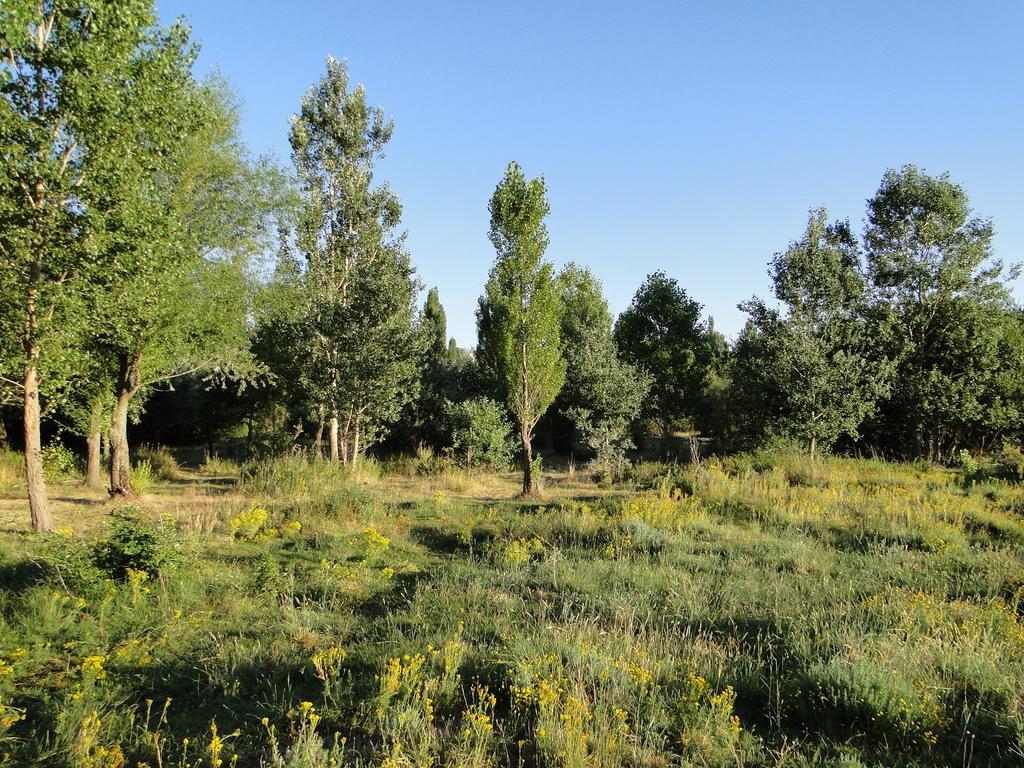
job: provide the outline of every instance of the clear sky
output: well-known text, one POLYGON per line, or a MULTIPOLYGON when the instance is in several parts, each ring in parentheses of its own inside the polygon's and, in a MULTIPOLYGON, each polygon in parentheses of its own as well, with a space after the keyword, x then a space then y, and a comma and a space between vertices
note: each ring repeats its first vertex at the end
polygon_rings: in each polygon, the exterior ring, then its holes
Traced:
POLYGON ((602 280, 613 311, 622 311, 647 273, 662 269, 679 280, 731 338, 744 323, 737 302, 768 293, 767 261, 802 233, 808 209, 822 204, 860 229, 865 206, 886 169, 913 162, 931 173, 947 172, 966 188, 977 213, 994 218, 997 255, 1011 263, 1024 256, 1024 43, 1024 1, 892 2, 587 2, 527 1, 157 0, 164 21, 185 14, 202 46, 197 75, 217 69, 233 83, 243 102, 243 133, 251 148, 288 161, 287 126, 303 92, 323 74, 325 57, 348 58, 350 74, 395 121, 396 131, 377 176, 388 180, 403 202, 412 258, 425 287, 438 286, 452 333, 463 347, 475 344, 474 308, 494 256, 488 238, 487 201, 510 159, 546 178, 551 206, 549 256, 557 265, 571 260, 589 266, 602 280))

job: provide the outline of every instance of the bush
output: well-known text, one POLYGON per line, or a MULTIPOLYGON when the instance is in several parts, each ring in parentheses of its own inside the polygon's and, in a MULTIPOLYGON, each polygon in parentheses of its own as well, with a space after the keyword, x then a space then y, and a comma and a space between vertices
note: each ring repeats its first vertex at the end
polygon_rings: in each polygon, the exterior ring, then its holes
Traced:
POLYGON ((155 477, 155 473, 152 466, 148 460, 143 460, 136 463, 131 470, 131 487, 139 496, 147 494, 152 487, 155 477))
POLYGON ((999 452, 995 458, 999 474, 1006 478, 1018 483, 1024 480, 1024 452, 1018 444, 1008 441, 1004 441, 999 452))
POLYGON ((449 414, 453 424, 452 442, 455 453, 466 466, 486 466, 498 470, 507 470, 510 465, 514 449, 510 426, 504 407, 490 398, 480 397, 449 406, 449 414))
POLYGON ((180 466, 175 458, 166 446, 143 446, 138 449, 136 456, 139 463, 143 461, 148 462, 153 478, 167 481, 177 479, 180 475, 180 466))
POLYGON ((42 449, 42 456, 45 476, 47 480, 52 482, 66 479, 77 472, 77 459, 72 451, 65 446, 58 440, 42 449))
POLYGON ((208 477, 238 477, 240 470, 239 465, 234 461, 230 459, 207 454, 202 465, 199 469, 199 473, 208 477))
POLYGON ((139 571, 155 576, 176 563, 180 556, 171 521, 161 520, 155 525, 140 518, 134 508, 127 508, 118 512, 108 527, 107 536, 94 544, 93 550, 95 565, 114 579, 123 580, 128 576, 130 570, 139 571))

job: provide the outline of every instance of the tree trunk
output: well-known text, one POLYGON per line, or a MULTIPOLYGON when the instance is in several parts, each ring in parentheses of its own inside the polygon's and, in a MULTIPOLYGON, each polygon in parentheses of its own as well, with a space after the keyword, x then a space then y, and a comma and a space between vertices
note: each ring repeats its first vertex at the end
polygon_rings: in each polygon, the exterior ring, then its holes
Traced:
POLYGON ((353 468, 357 465, 360 454, 360 419, 356 418, 355 424, 353 432, 354 434, 352 446, 351 460, 353 468))
POLYGON ((529 431, 524 425, 521 430, 521 440, 524 459, 523 492, 523 496, 529 496, 534 494, 537 478, 533 477, 532 456, 532 446, 529 431))
POLYGON ((109 427, 100 433, 101 447, 101 458, 110 459, 110 432, 109 427))
POLYGON ((810 439, 809 449, 811 462, 815 461, 816 455, 816 436, 812 435, 810 439))
POLYGON ((104 489, 100 450, 101 434, 98 430, 89 434, 86 439, 87 447, 87 486, 94 489, 104 489))
POLYGON ((318 422, 317 430, 314 437, 314 456, 318 459, 322 458, 322 448, 324 428, 324 423, 322 417, 318 422))
POLYGON ((340 457, 339 450, 339 424, 337 414, 331 416, 329 423, 329 454, 331 462, 338 462, 340 457))
POLYGON ((0 450, 5 450, 8 446, 8 439, 6 425, 3 416, 3 406, 0 406, 0 450))
POLYGON ((111 438, 110 485, 112 489, 120 489, 125 492, 131 490, 129 445, 127 435, 128 408, 131 396, 129 391, 119 387, 112 412, 111 427, 111 438))
POLYGON ((52 530, 52 521, 47 493, 41 449, 40 413, 38 371, 35 362, 37 354, 34 348, 29 356, 31 361, 26 368, 24 382, 24 451, 28 496, 32 526, 35 532, 46 532, 52 530))
POLYGON ((351 457, 350 448, 351 423, 352 419, 351 410, 346 415, 346 420, 341 430, 340 445, 341 461, 344 465, 348 465, 351 457))

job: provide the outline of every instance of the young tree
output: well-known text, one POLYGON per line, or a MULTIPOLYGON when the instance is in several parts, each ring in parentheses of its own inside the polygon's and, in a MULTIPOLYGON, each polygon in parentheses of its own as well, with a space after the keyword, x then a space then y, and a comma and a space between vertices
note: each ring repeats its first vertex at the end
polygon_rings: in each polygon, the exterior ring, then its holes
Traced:
POLYGON ((689 297, 677 281, 658 271, 648 276, 636 293, 630 305, 619 317, 615 325, 614 336, 622 357, 627 362, 649 373, 654 379, 642 412, 644 416, 658 425, 663 438, 668 439, 678 427, 693 418, 696 407, 717 364, 715 352, 718 348, 709 323, 701 321, 701 305, 689 297))
POLYGON ((543 177, 527 180, 518 164, 509 164, 490 201, 490 239, 498 253, 478 308, 478 353, 494 372, 517 424, 523 457, 523 494, 537 493, 540 478, 534 472, 532 444, 534 428, 563 386, 566 373, 560 338, 561 306, 551 264, 543 260, 549 237, 543 220, 549 212, 543 177))
POLYGON ((417 287, 402 236, 395 233, 400 221, 401 203, 387 185, 373 186, 373 167, 393 133, 393 123, 385 120, 382 110, 368 107, 363 87, 350 88, 345 63, 328 58, 326 75, 302 99, 300 113, 293 118, 290 139, 293 159, 306 199, 295 242, 305 258, 305 304, 300 322, 303 373, 307 389, 329 421, 330 459, 355 462, 368 445, 382 436, 416 392, 422 343, 414 325, 417 287))
POLYGON ((0 285, 19 311, 20 373, 4 371, 4 379, 18 387, 23 405, 26 472, 30 511, 34 530, 49 530, 51 521, 41 459, 40 422, 41 392, 58 390, 75 366, 69 360, 81 346, 80 335, 90 316, 82 304, 97 286, 111 283, 108 242, 122 228, 132 229, 137 222, 117 214, 121 198, 136 196, 163 166, 164 153, 182 136, 180 123, 172 118, 176 104, 172 85, 180 72, 189 70, 184 27, 157 30, 152 0, 107 3, 96 0, 7 0, 0 11, 0 218, 0 285))
POLYGON ((626 436, 629 426, 638 416, 651 385, 651 377, 634 366, 620 360, 612 332, 613 321, 599 281, 589 270, 570 263, 559 272, 557 280, 562 306, 561 336, 567 365, 566 382, 555 403, 557 409, 569 419, 582 436, 585 444, 595 454, 595 463, 607 472, 624 461, 625 451, 633 445, 626 436))
POLYGON ((863 312, 867 286, 860 269, 860 251, 846 221, 829 225, 825 208, 812 211, 803 237, 773 259, 770 270, 775 297, 786 306, 785 316, 756 299, 741 306, 751 317, 737 346, 733 370, 738 401, 756 411, 772 433, 801 440, 814 460, 818 450, 830 448, 841 436, 858 437, 862 421, 873 413, 879 400, 888 394, 891 365, 872 357, 863 312))
POLYGON ((421 444, 440 450, 450 446, 453 427, 451 405, 463 402, 472 394, 473 386, 471 371, 472 357, 447 336, 446 316, 437 289, 433 288, 428 293, 420 321, 420 329, 425 341, 425 349, 418 397, 405 411, 393 434, 404 448, 414 448, 421 444))
POLYGON ((966 192, 944 175, 933 178, 911 165, 885 174, 877 194, 868 202, 868 223, 865 235, 868 271, 875 292, 872 315, 880 330, 881 353, 897 361, 896 379, 899 383, 873 426, 877 437, 890 443, 900 455, 919 453, 938 461, 950 457, 972 432, 981 428, 1003 363, 1000 356, 1001 336, 1008 327, 1003 320, 1012 307, 1007 284, 1017 271, 1004 272, 1001 263, 992 258, 992 222, 972 216, 966 192))

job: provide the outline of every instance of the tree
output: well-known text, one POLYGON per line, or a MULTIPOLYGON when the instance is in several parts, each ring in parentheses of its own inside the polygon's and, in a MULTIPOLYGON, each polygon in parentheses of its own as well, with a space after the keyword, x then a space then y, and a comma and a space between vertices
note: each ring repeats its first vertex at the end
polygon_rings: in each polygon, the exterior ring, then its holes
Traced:
POLYGON ((527 180, 518 164, 509 164, 490 201, 490 238, 497 255, 477 311, 478 331, 478 353, 493 372, 518 428, 523 458, 523 494, 528 495, 538 492, 539 478, 535 472, 532 445, 534 428, 563 386, 566 373, 560 338, 561 306, 551 264, 543 260, 549 237, 543 220, 549 211, 543 177, 527 180))
POLYGON ((326 75, 302 98, 300 113, 293 118, 290 139, 293 159, 305 197, 296 237, 297 249, 305 256, 304 305, 299 325, 303 344, 301 362, 306 388, 329 421, 331 460, 356 461, 365 448, 384 435, 388 424, 396 420, 405 404, 415 397, 422 351, 421 337, 414 326, 417 286, 402 235, 395 234, 401 215, 401 203, 387 185, 373 186, 373 167, 393 133, 393 123, 385 120, 382 110, 368 107, 362 85, 350 90, 345 63, 328 58, 326 75))
POLYGON ((626 450, 633 446, 626 436, 630 425, 637 418, 651 384, 651 376, 621 360, 612 333, 613 321, 599 281, 589 270, 570 263, 560 271, 557 280, 562 306, 561 336, 567 365, 566 382, 556 401, 556 408, 569 419, 582 436, 585 444, 595 457, 595 464, 607 472, 624 463, 626 450))
POLYGON ((393 431, 393 436, 403 449, 415 448, 422 444, 439 451, 450 446, 452 434, 452 404, 460 404, 473 394, 472 357, 447 336, 446 316, 436 287, 428 292, 420 321, 420 329, 425 343, 418 397, 404 410, 402 418, 393 431))
POLYGON ((450 420, 452 424, 452 447, 457 456, 463 460, 467 467, 484 466, 503 471, 507 469, 515 447, 506 410, 503 405, 489 398, 477 397, 458 403, 449 403, 450 420))
POLYGON ((429 289, 423 312, 422 321, 429 345, 428 349, 431 357, 435 359, 442 359, 447 355, 448 344, 446 314, 444 308, 441 304, 437 287, 429 289))
POLYGON ((127 0, 115 4, 84 0, 8 0, 0 11, 0 49, 4 62, 0 76, 0 221, 0 285, 19 311, 20 374, 4 371, 4 381, 20 390, 25 438, 25 461, 30 511, 34 530, 49 530, 51 521, 41 458, 40 419, 42 393, 57 391, 74 368, 73 359, 81 344, 80 334, 90 316, 85 300, 97 286, 110 283, 109 242, 121 228, 131 229, 139 223, 116 213, 123 196, 136 196, 163 166, 164 153, 180 139, 182 125, 172 117, 176 103, 172 86, 191 61, 184 47, 188 32, 180 24, 163 31, 154 27, 155 15, 151 0, 127 0))
POLYGON ((677 281, 658 271, 648 276, 636 293, 630 305, 620 316, 615 325, 614 336, 622 357, 627 362, 649 373, 654 379, 641 414, 659 426, 663 439, 669 438, 677 428, 693 418, 698 403, 717 363, 715 352, 717 348, 710 324, 701 320, 701 305, 689 297, 677 281))
POLYGON ((746 404, 771 434, 801 440, 813 460, 820 448, 829 449, 842 435, 856 439, 864 419, 874 413, 878 400, 888 395, 891 367, 886 360, 873 359, 863 314, 866 298, 866 283, 860 268, 859 247, 846 221, 829 225, 825 208, 812 211, 803 237, 773 259, 770 270, 775 297, 787 307, 784 316, 757 298, 741 306, 751 317, 738 343, 733 368, 737 402, 746 404))
POLYGON ((95 316, 102 319, 89 330, 94 345, 109 363, 114 385, 111 418, 111 487, 130 490, 131 480, 127 428, 131 404, 157 387, 198 372, 243 378, 252 372, 248 334, 249 285, 247 270, 251 256, 264 247, 271 217, 283 200, 278 173, 269 165, 249 158, 237 135, 238 116, 229 91, 219 80, 197 86, 186 71, 178 72, 177 91, 164 87, 165 100, 179 102, 178 120, 189 129, 166 154, 162 173, 137 194, 124 196, 115 210, 133 224, 110 243, 112 271, 118 278, 95 298, 95 316))
POLYGON ((887 171, 875 196, 868 201, 868 222, 865 234, 868 272, 874 291, 872 316, 879 329, 880 353, 896 361, 897 385, 873 426, 877 439, 887 441, 900 454, 923 454, 933 461, 948 458, 983 424, 1003 362, 1000 355, 1001 337, 1009 326, 1003 319, 1013 309, 1006 283, 1016 275, 1016 269, 1006 272, 992 254, 992 222, 972 216, 966 192, 946 175, 931 177, 910 164, 898 171, 887 171))

